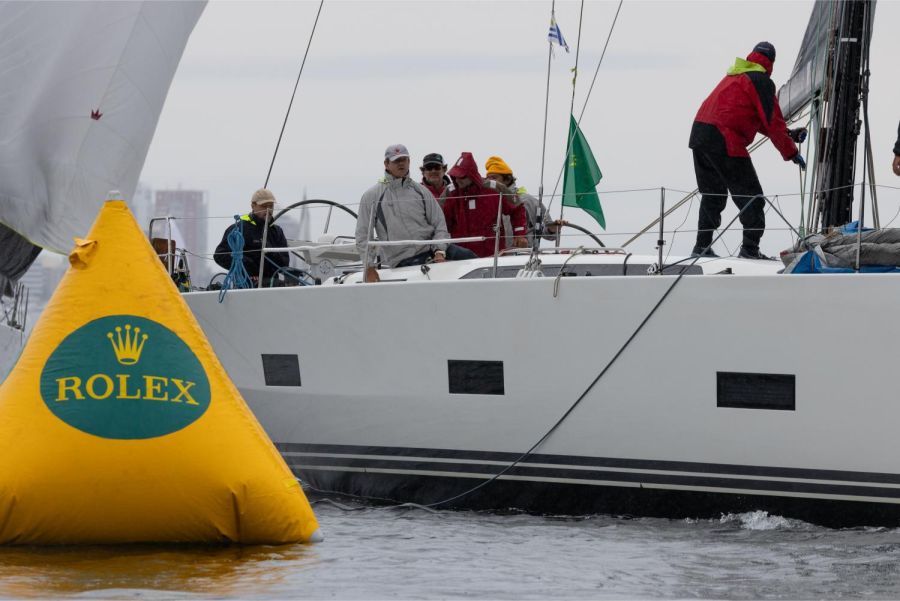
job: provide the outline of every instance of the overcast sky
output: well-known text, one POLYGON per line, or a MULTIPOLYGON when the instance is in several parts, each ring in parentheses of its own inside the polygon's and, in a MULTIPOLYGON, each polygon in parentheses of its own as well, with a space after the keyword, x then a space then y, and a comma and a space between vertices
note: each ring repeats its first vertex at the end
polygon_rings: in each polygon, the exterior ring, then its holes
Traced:
MULTIPOLYGON (((472 151, 481 169, 489 155, 502 155, 528 190, 536 195, 540 184, 550 2, 383 2, 345 2, 330 0, 325 3, 269 185, 283 205, 300 200, 305 188, 310 198, 326 198, 353 204, 381 176, 384 147, 394 143, 405 143, 412 153, 415 176, 423 154, 440 151, 451 164, 462 151, 472 151)), ((614 246, 659 214, 659 186, 687 192, 696 187, 687 140, 696 109, 738 55, 743 57, 762 39, 774 44, 778 53, 773 78, 779 87, 791 71, 813 2, 669 2, 625 1, 581 124, 604 176, 598 188, 607 219, 606 244, 614 246), (641 194, 615 191, 655 187, 641 194)), ((318 6, 317 2, 210 2, 193 33, 170 91, 140 180, 156 188, 181 187, 207 190, 211 203, 211 244, 215 244, 234 213, 246 211, 251 192, 263 184, 318 6)), ((895 64, 900 1, 879 2, 873 39, 870 115, 878 182, 900 186, 889 170, 900 113, 900 85, 895 64)), ((557 1, 555 14, 572 52, 558 51, 552 63, 546 162, 543 178, 546 195, 552 193, 563 161, 578 32, 579 2, 557 1)), ((618 2, 585 3, 575 108, 580 113, 618 2)), ((767 194, 781 194, 780 205, 795 222, 800 212, 798 171, 769 145, 757 151, 754 161, 767 194)), ((762 251, 774 254, 790 242, 776 216, 770 214, 762 251)), ((667 228, 696 229, 697 202, 667 220, 667 228)), ((883 224, 892 218, 900 205, 899 191, 884 189, 880 199, 883 224)), ((564 217, 598 231, 589 216, 568 207, 564 217)), ((676 235, 674 249, 689 252, 694 232, 676 235)), ((636 252, 651 251, 656 234, 631 248, 636 252)), ((352 234, 349 221, 331 225, 352 234)), ((671 204, 683 195, 672 190, 666 197, 671 204)), ((737 212, 731 205, 724 215, 726 222, 737 212)), ((558 200, 550 211, 559 215, 558 200)))

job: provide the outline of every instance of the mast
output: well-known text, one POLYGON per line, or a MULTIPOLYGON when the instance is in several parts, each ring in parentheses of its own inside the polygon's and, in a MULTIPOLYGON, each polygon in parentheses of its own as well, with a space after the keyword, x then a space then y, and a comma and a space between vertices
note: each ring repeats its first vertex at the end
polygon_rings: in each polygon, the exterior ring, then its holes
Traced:
POLYGON ((818 164, 815 186, 819 222, 822 230, 838 227, 850 222, 853 199, 857 143, 862 123, 860 112, 863 93, 867 93, 867 86, 862 85, 868 76, 867 58, 871 35, 871 23, 875 0, 845 0, 834 4, 833 23, 834 28, 829 51, 822 126, 818 138, 817 158, 818 164))

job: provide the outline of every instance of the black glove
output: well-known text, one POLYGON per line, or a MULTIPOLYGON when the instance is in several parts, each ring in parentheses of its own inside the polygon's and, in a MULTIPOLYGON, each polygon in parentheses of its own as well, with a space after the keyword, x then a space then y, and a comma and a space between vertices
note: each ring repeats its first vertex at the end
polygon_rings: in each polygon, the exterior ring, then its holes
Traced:
POLYGON ((807 129, 804 127, 798 127, 800 128, 789 129, 788 132, 789 137, 797 144, 802 144, 806 140, 807 136, 807 129))
POLYGON ((791 159, 794 163, 798 165, 801 170, 806 171, 806 163, 802 155, 798 153, 791 159))

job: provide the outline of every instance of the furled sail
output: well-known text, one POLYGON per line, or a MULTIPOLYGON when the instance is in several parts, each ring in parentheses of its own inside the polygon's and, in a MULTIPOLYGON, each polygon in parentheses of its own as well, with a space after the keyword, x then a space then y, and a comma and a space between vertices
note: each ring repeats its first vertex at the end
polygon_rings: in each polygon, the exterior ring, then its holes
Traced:
POLYGON ((0 281, 19 277, 42 248, 67 253, 74 237, 86 235, 110 189, 117 189, 129 200, 133 195, 169 86, 189 36, 205 6, 205 1, 159 2, 129 2, 81 1, 77 2, 7 2, 0 4, 0 222, 0 281))
POLYGON ((818 0, 814 5, 794 67, 788 80, 779 90, 779 104, 785 117, 789 119, 811 102, 820 92, 825 80, 826 53, 828 48, 829 38, 832 33, 837 3, 823 0, 818 0))

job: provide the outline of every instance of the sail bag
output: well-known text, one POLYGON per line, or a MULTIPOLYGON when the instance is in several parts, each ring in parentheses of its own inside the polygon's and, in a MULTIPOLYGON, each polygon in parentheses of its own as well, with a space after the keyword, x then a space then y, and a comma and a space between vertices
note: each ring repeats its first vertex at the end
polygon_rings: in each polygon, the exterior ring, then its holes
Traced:
POLYGON ((15 369, 0 387, 0 544, 63 544, 147 542, 227 542, 270 545, 317 539, 318 524, 302 489, 225 372, 204 334, 123 200, 106 201, 86 240, 80 238, 70 256, 70 267, 36 325, 15 369))

